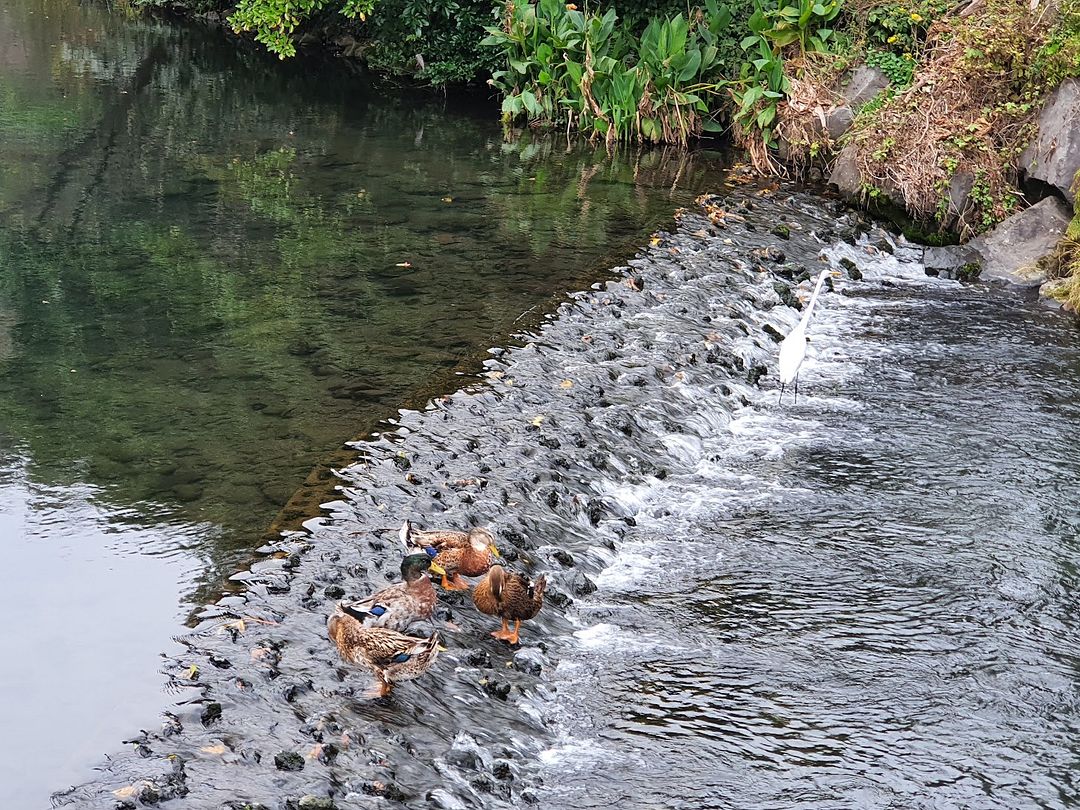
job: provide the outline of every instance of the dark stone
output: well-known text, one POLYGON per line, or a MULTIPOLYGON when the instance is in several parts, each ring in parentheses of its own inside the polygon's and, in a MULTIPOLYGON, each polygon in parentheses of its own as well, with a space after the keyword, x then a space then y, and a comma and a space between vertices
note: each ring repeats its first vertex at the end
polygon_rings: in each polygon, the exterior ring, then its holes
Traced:
POLYGON ((558 449, 562 446, 558 439, 554 437, 542 436, 538 441, 539 444, 550 449, 558 449))
POLYGON ((545 601, 558 608, 565 608, 571 605, 573 601, 569 596, 555 588, 549 586, 545 593, 545 601))
POLYGON ((571 591, 578 597, 584 596, 597 591, 597 586, 587 575, 580 571, 575 573, 571 585, 571 591))
POLYGON ((509 780, 513 779, 513 775, 510 763, 504 760, 498 760, 493 763, 492 772, 493 776, 497 779, 504 780, 509 780))
POLYGON ((201 714, 201 721, 204 726, 208 726, 217 720, 222 716, 222 705, 217 702, 213 702, 206 705, 201 714))
POLYGON ((552 555, 555 560, 565 567, 572 567, 574 564, 574 559, 569 553, 562 549, 557 549, 552 555))
POLYGON ((543 666, 543 657, 541 653, 533 647, 520 649, 514 656, 513 661, 513 667, 517 670, 533 676, 540 676, 543 666))
POLYGON ((752 385, 758 385, 760 378, 767 375, 767 368, 761 364, 753 364, 750 368, 747 374, 747 382, 752 385))
POLYGON ((466 663, 471 666, 480 667, 490 667, 492 663, 490 655, 485 651, 481 649, 472 649, 465 656, 466 663))
POLYGON ((501 682, 489 678, 484 682, 483 687, 484 691, 491 696, 500 700, 506 700, 511 690, 511 686, 509 683, 501 682))
POLYGON ((274 762, 277 769, 284 771, 295 772, 303 770, 305 765, 303 756, 295 752, 284 751, 275 755, 274 762))
POLYGON ((802 310, 802 304, 794 293, 789 285, 782 282, 774 282, 773 288, 783 304, 798 310, 802 310))
POLYGON ((339 599, 345 595, 345 590, 340 586, 335 584, 329 586, 324 589, 325 596, 332 599, 339 599))
POLYGON ((232 663, 227 659, 215 654, 210 654, 208 659, 213 666, 220 669, 227 669, 232 667, 232 663))
POLYGON ((849 277, 853 280, 861 280, 864 276, 854 261, 846 257, 840 259, 839 262, 840 266, 846 270, 849 277))
POLYGON ((764 324, 763 330, 774 342, 779 343, 783 341, 784 337, 777 329, 769 324, 764 324))
POLYGON ((781 223, 773 227, 770 232, 779 238, 786 240, 790 240, 790 228, 787 224, 781 223))

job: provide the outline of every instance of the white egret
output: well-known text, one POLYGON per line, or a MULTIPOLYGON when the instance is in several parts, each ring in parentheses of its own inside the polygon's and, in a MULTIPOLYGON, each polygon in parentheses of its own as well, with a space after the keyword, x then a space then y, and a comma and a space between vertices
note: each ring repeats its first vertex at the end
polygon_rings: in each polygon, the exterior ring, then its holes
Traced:
POLYGON ((798 380, 798 372, 806 354, 807 330, 817 298, 825 281, 830 275, 830 270, 821 270, 806 310, 799 322, 781 343, 779 353, 779 375, 781 386, 780 403, 787 385, 794 382, 794 400, 797 404, 798 380))

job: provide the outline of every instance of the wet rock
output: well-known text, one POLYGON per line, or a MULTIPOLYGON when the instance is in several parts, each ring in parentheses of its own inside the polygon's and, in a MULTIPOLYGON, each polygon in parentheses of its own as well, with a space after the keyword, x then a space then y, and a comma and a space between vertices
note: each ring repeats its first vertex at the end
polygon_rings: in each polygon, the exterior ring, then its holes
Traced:
POLYGON ((952 274, 968 265, 975 264, 979 261, 979 255, 974 249, 966 245, 957 245, 940 247, 929 246, 924 249, 923 258, 924 268, 928 276, 944 275, 944 277, 956 277, 952 274))
POLYGON ((312 795, 306 795, 301 797, 296 806, 300 810, 337 810, 337 807, 332 798, 312 795))
POLYGON ((484 691, 489 695, 500 700, 506 700, 511 690, 511 684, 488 678, 482 684, 484 691))
POLYGON ((1073 200, 1075 191, 1074 182, 1080 167, 1080 127, 1076 126, 1080 119, 1080 79, 1072 78, 1064 81, 1048 98, 1039 116, 1037 136, 1023 153, 1020 159, 1021 168, 1026 176, 1052 186, 1068 200, 1073 200))
POLYGON ((752 385, 758 385, 761 378, 767 374, 767 367, 761 364, 754 364, 749 368, 747 375, 747 382, 752 385))
POLYGON ((521 800, 527 804, 534 805, 539 804, 539 798, 532 790, 523 790, 520 795, 521 800))
POLYGON ((979 254, 982 264, 982 278, 996 281, 1000 281, 1023 287, 1040 286, 1046 279, 1045 271, 1037 266, 1038 260, 1051 253, 1065 232, 1071 218, 1070 210, 1056 198, 1048 198, 1027 209, 1006 219, 989 232, 972 240, 969 244, 979 254))
POLYGON ((476 667, 490 668, 492 665, 491 657, 486 651, 477 648, 468 651, 465 656, 465 660, 468 665, 476 667))
POLYGON ((854 261, 846 257, 840 259, 839 262, 840 266, 846 270, 848 276, 853 280, 860 280, 863 278, 863 274, 854 261))
POLYGON ((594 593, 597 589, 597 585, 583 572, 579 571, 575 573, 571 583, 571 590, 574 595, 579 597, 594 593))
POLYGON ((222 717, 222 707, 220 703, 216 702, 211 702, 205 706, 201 714, 201 721, 203 726, 208 726, 222 717))
POLYGON ((227 669, 232 667, 231 661, 221 656, 212 653, 208 657, 208 659, 213 666, 220 669, 227 669))
POLYGON ((771 233, 779 238, 786 240, 790 239, 791 228, 787 224, 781 223, 773 227, 770 232, 771 233))
POLYGON ((572 604, 573 600, 568 595, 549 585, 545 593, 545 601, 559 608, 565 608, 572 604))
POLYGON ((513 667, 517 670, 533 676, 539 676, 543 670, 544 658, 541 652, 535 648, 527 647, 518 651, 513 658, 513 667))
POLYGON ((552 555, 553 558, 565 567, 572 567, 574 564, 574 558, 569 553, 562 549, 557 549, 552 555))
POLYGON ((303 770, 305 765, 304 757, 296 752, 284 751, 275 755, 274 760, 275 765, 278 770, 290 772, 295 772, 303 770))
POLYGON ((784 339, 784 335, 779 332, 776 328, 769 324, 765 324, 763 327, 763 331, 776 343, 781 343, 784 339))
POLYGON ((802 310, 802 304, 789 285, 782 282, 774 282, 773 288, 783 304, 798 310, 802 310))
POLYGON ((497 779, 504 780, 509 780, 513 779, 513 772, 510 763, 505 760, 498 760, 493 763, 492 772, 493 776, 497 779))

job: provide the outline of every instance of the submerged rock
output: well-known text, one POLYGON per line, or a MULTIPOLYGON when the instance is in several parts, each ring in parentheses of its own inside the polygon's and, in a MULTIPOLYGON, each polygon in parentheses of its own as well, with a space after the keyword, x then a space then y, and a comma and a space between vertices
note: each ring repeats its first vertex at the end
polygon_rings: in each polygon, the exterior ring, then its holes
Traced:
POLYGON ((284 771, 300 771, 304 769, 305 764, 303 756, 296 752, 284 751, 275 755, 274 762, 277 769, 284 771))
POLYGON ((1068 208, 1056 198, 1048 198, 1035 205, 1006 219, 989 232, 972 240, 969 244, 980 256, 982 267, 981 278, 1000 281, 1023 287, 1037 287, 1046 281, 1046 272, 1037 266, 1038 260, 1051 253, 1066 231, 1071 218, 1068 208))

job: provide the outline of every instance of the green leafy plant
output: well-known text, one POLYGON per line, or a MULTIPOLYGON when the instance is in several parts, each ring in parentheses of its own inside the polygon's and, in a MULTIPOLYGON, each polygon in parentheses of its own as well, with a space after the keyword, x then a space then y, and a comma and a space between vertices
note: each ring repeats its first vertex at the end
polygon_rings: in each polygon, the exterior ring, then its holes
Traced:
MULTIPOLYGON (((296 54, 296 47, 292 36, 300 24, 321 10, 328 0, 240 0, 228 20, 235 32, 254 32, 255 39, 283 59, 296 54)), ((363 20, 374 8, 375 0, 345 0, 340 9, 342 16, 363 20)))
POLYGON ((731 21, 730 13, 712 0, 691 20, 681 15, 651 20, 638 38, 626 27, 619 27, 617 11, 582 12, 557 0, 541 0, 536 5, 524 4, 512 7, 503 27, 488 27, 488 37, 480 44, 500 50, 506 67, 493 73, 490 83, 503 93, 502 113, 506 124, 521 118, 534 125, 562 125, 612 142, 637 140, 683 144, 704 130, 719 129, 706 98, 719 94, 721 83, 718 38, 731 21))
POLYGON ((893 52, 869 48, 866 55, 866 63, 881 70, 888 78, 894 87, 900 89, 907 87, 912 83, 916 61, 910 53, 899 55, 893 52))
POLYGON ((801 54, 813 51, 826 51, 834 30, 827 27, 840 13, 843 0, 776 0, 776 6, 767 8, 759 3, 747 23, 751 32, 740 44, 746 55, 739 76, 731 91, 735 103, 734 120, 738 126, 737 139, 748 147, 753 162, 761 169, 769 165, 768 149, 775 147, 774 130, 780 104, 790 91, 790 80, 785 73, 784 52, 791 49, 801 54))

